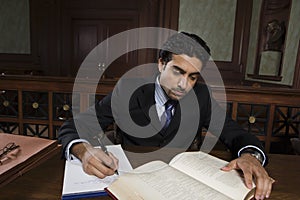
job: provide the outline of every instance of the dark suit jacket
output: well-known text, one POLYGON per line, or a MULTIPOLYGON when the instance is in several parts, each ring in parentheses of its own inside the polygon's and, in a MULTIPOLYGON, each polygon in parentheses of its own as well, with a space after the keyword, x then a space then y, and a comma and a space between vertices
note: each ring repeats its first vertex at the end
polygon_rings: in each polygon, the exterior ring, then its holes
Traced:
POLYGON ((85 113, 80 114, 72 120, 66 121, 62 126, 59 132, 59 140, 62 144, 64 149, 70 141, 79 138, 87 138, 92 144, 94 140, 94 135, 100 131, 99 126, 104 130, 115 121, 119 127, 118 132, 122 138, 123 145, 154 146, 159 147, 167 145, 174 147, 188 147, 195 137, 200 137, 196 135, 201 132, 203 128, 209 129, 210 132, 217 135, 220 141, 230 149, 234 156, 237 156, 237 152, 243 147, 247 145, 255 145, 263 151, 262 143, 254 136, 246 132, 234 121, 230 117, 226 116, 225 122, 223 127, 222 114, 225 114, 223 109, 210 96, 209 89, 204 85, 199 83, 194 86, 194 92, 189 93, 177 104, 174 116, 167 131, 163 133, 161 130, 162 126, 159 122, 155 108, 155 101, 154 96, 155 86, 153 82, 140 87, 131 95, 129 100, 126 100, 126 94, 128 97, 129 89, 121 83, 115 88, 114 92, 108 95, 85 113), (210 124, 212 115, 214 115, 214 120, 210 124))

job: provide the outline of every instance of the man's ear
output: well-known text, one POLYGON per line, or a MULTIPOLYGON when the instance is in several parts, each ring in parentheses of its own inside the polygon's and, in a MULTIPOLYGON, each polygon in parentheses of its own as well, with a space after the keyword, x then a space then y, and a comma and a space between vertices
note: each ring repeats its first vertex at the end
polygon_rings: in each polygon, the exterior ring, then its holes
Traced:
POLYGON ((162 58, 159 58, 158 61, 158 66, 159 72, 162 72, 164 66, 164 62, 162 58))

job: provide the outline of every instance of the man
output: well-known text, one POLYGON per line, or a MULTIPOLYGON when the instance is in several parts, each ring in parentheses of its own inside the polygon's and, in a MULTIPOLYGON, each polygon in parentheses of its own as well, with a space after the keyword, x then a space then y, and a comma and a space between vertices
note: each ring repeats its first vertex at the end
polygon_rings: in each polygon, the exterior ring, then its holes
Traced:
POLYGON ((118 126, 123 146, 146 146, 163 147, 171 144, 171 147, 186 147, 196 135, 204 127, 218 136, 218 131, 222 131, 219 138, 231 151, 236 158, 221 170, 227 171, 238 169, 243 171, 247 188, 252 188, 252 180, 254 180, 257 188, 255 195, 256 200, 270 197, 273 180, 268 175, 263 166, 268 162, 260 142, 257 138, 241 129, 230 117, 226 116, 223 127, 222 116, 213 123, 211 119, 214 113, 223 113, 221 109, 210 96, 209 89, 203 84, 197 82, 200 77, 200 72, 204 67, 210 56, 210 49, 203 40, 196 35, 182 32, 172 35, 163 45, 159 54, 158 66, 159 74, 151 81, 129 80, 121 80, 112 93, 108 95, 87 112, 81 114, 73 120, 67 121, 62 125, 59 135, 59 139, 68 160, 72 154, 82 161, 84 172, 103 178, 113 174, 118 166, 118 159, 112 154, 107 155, 100 149, 95 149, 87 140, 79 139, 78 132, 84 132, 88 135, 94 135, 92 126, 88 118, 92 112, 96 112, 97 120, 103 130, 115 121, 118 126), (135 85, 139 85, 130 96, 128 102, 122 98, 127 99, 128 93, 135 85))

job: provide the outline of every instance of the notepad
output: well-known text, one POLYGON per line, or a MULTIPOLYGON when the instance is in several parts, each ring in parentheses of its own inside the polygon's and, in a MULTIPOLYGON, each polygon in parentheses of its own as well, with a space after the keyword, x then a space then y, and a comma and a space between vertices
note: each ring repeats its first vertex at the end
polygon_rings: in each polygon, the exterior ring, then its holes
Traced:
MULTIPOLYGON (((95 176, 86 174, 83 170, 81 162, 77 159, 70 161, 66 161, 65 166, 63 186, 62 195, 62 200, 73 199, 92 197, 103 196, 107 195, 104 189, 109 186, 112 182, 118 178, 118 175, 109 176, 103 179, 98 178, 95 176)), ((118 168, 119 176, 126 172, 132 171, 132 167, 130 163, 121 146, 122 145, 109 145, 107 147, 108 151, 115 155, 119 160, 119 170, 118 168)))

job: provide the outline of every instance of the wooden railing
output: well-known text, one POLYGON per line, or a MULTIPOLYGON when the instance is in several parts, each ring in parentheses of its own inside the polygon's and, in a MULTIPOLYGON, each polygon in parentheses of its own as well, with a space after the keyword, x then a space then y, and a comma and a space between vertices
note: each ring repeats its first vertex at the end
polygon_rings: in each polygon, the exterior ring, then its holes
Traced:
MULTIPOLYGON (((255 134, 264 144, 266 152, 279 153, 292 153, 290 142, 290 137, 299 137, 300 129, 300 91, 291 89, 260 88, 246 87, 226 87, 227 105, 227 113, 231 115, 233 119, 237 121, 241 126, 253 134, 255 134)), ((218 95, 219 93, 219 88, 213 88, 216 99, 220 99, 218 95)))
MULTIPOLYGON (((72 106, 72 95, 74 82, 74 78, 40 77, 30 76, 26 77, 10 76, 0 76, 0 132, 6 132, 56 139, 58 129, 65 120, 72 117, 72 111, 76 112, 81 112, 94 103, 93 100, 94 92, 91 86, 96 84, 91 80, 81 80, 77 86, 78 92, 74 95, 74 99, 78 102, 77 106, 72 106)), ((290 151, 289 140, 292 137, 299 137, 300 127, 300 90, 265 88, 239 87, 226 87, 227 102, 220 102, 227 105, 227 113, 231 115, 240 125, 253 134, 255 134, 263 143, 267 152, 278 153, 286 153, 290 151)), ((96 92, 96 99, 100 99, 112 90, 117 80, 100 80, 96 92)), ((213 93, 216 99, 220 100, 221 89, 217 87, 212 87, 213 93)))
MULTIPOLYGON (((72 117, 72 111, 80 113, 95 102, 91 102, 93 92, 89 86, 94 83, 90 80, 83 80, 77 89, 81 92, 74 94, 75 101, 77 101, 76 106, 72 106, 72 97, 74 78, 37 77, 30 76, 26 77, 10 76, 2 76, 0 80, 0 131, 26 135, 30 135, 55 139, 57 138, 57 130, 65 120, 72 117)), ((96 93, 96 99, 100 99, 113 89, 115 81, 100 81, 96 93)))

